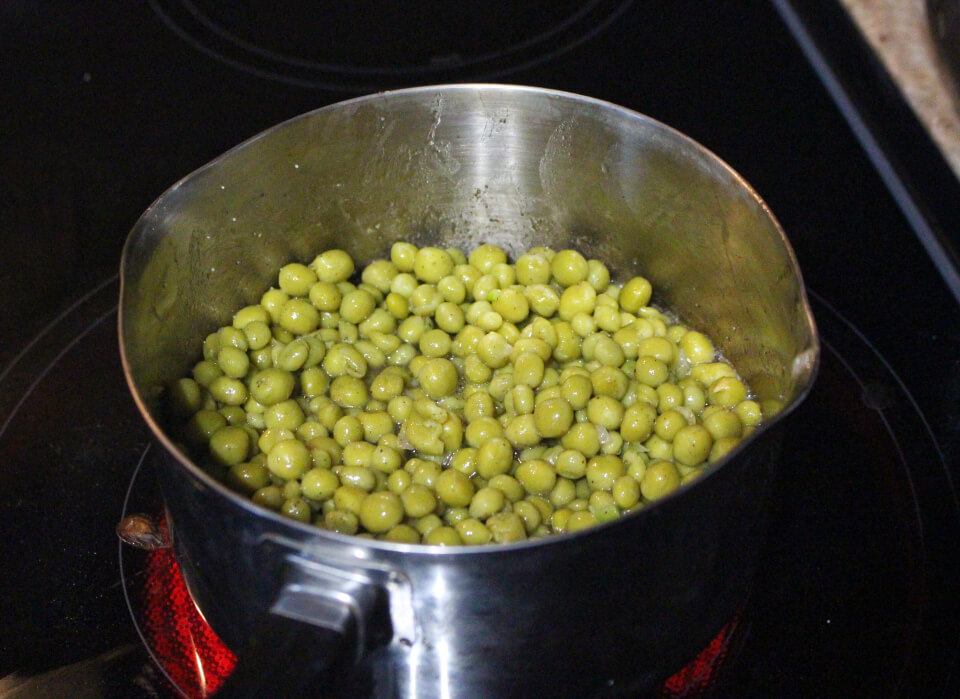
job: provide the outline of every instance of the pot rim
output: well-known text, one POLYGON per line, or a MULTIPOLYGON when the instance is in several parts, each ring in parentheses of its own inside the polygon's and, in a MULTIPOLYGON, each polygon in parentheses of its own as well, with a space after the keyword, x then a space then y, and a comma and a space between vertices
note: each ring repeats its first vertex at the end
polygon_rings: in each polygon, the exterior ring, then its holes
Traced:
POLYGON ((329 104, 282 121, 241 142, 178 180, 155 199, 136 221, 123 246, 120 267, 120 303, 118 307, 118 340, 124 377, 139 413, 160 445, 195 479, 251 516, 264 517, 307 537, 298 546, 309 549, 309 538, 318 537, 332 544, 351 546, 361 559, 364 551, 370 550, 427 556, 445 556, 510 554, 534 547, 565 545, 572 541, 603 534, 609 529, 656 514, 664 505, 684 497, 692 490, 701 488, 725 468, 730 461, 789 416, 806 398, 815 382, 819 369, 821 348, 817 328, 800 268, 794 251, 782 227, 767 204, 751 185, 724 160, 702 144, 678 130, 642 113, 605 100, 557 89, 511 84, 477 82, 428 85, 379 91, 329 104), (231 490, 194 463, 173 441, 152 416, 143 397, 134 382, 124 342, 124 305, 122 301, 126 287, 126 270, 134 236, 153 211, 186 182, 199 176, 236 152, 264 139, 296 122, 330 111, 349 110, 355 106, 403 96, 426 93, 479 92, 486 90, 501 92, 531 93, 558 100, 589 104, 605 112, 616 113, 627 119, 652 125, 672 138, 685 142, 726 171, 739 188, 760 207, 780 237, 798 284, 800 304, 809 330, 807 346, 795 356, 792 370, 795 375, 806 377, 799 389, 786 405, 699 477, 653 503, 610 522, 603 523, 578 532, 559 534, 517 542, 469 546, 436 546, 390 542, 334 532, 284 517, 278 513, 255 504, 249 499, 231 490))

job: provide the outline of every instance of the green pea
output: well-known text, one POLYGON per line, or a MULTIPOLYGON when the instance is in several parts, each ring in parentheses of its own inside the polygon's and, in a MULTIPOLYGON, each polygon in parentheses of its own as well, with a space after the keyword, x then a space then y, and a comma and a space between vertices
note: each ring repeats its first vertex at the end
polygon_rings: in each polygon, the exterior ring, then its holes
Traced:
POLYGON ((428 545, 443 546, 454 546, 464 544, 458 532, 455 528, 448 526, 440 526, 432 529, 429 533, 424 536, 423 542, 428 545))
POLYGON ((626 282, 623 286, 619 295, 618 300, 622 309, 628 312, 635 314, 642 307, 647 306, 651 298, 652 292, 652 286, 648 280, 642 277, 634 277, 626 282))
POLYGON ((513 449, 510 443, 503 437, 495 437, 484 441, 478 446, 476 457, 476 465, 477 473, 482 477, 488 479, 498 474, 509 472, 513 461, 513 449))
POLYGON ((280 327, 294 335, 300 335, 312 332, 318 328, 320 324, 319 312, 308 300, 299 298, 291 298, 280 309, 277 321, 280 327))
POLYGON ((624 510, 634 507, 640 501, 640 485, 638 480, 633 477, 628 473, 615 479, 613 483, 611 492, 613 500, 618 507, 624 510))
POLYGON ((566 288, 560 298, 558 312, 561 319, 569 321, 579 314, 584 314, 588 316, 594 312, 596 297, 596 291, 587 282, 583 281, 566 288))
POLYGON ((352 376, 344 376, 337 376, 331 383, 330 388, 330 397, 337 404, 345 408, 359 408, 364 406, 368 399, 368 392, 366 384, 361 380, 352 376))
POLYGON ((326 500, 332 497, 335 491, 341 484, 340 480, 337 475, 327 468, 312 468, 304 473, 301 479, 301 491, 304 497, 317 501, 321 501, 326 500))
POLYGON ((601 454, 590 459, 586 468, 586 480, 592 490, 598 490, 611 491, 616 480, 625 473, 625 467, 623 462, 618 456, 601 454))
POLYGON ((345 281, 353 274, 355 267, 352 257, 345 251, 337 249, 331 249, 322 253, 315 258, 310 266, 316 273, 319 280, 334 283, 345 281))
POLYGON ((311 456, 309 451, 303 443, 295 439, 287 439, 278 442, 270 449, 267 459, 267 467, 272 474, 285 481, 300 478, 309 468, 311 464, 311 456))
POLYGON ((507 260, 506 252, 498 246, 489 243, 485 243, 478 246, 471 251, 468 256, 468 260, 469 264, 484 273, 489 273, 496 265, 505 263, 507 260))
POLYGON ((249 396, 247 387, 241 380, 227 376, 220 376, 211 381, 208 387, 211 396, 217 401, 224 404, 234 406, 243 405, 247 400, 249 396))
POLYGON ((557 482, 557 473, 550 463, 541 459, 533 459, 519 464, 516 471, 516 477, 528 494, 545 496, 551 492, 557 482))
POLYGON ((425 332, 421 335, 418 343, 421 352, 424 356, 434 358, 442 357, 448 354, 452 343, 449 335, 443 329, 433 329, 425 332))
POLYGON ((695 424, 691 425, 684 424, 675 434, 673 438, 673 456, 676 461, 687 466, 695 466, 705 461, 710 454, 713 444, 713 438, 711 434, 704 426, 695 424))
POLYGON ((227 474, 226 481, 227 485, 237 492, 252 496, 259 490, 270 484, 269 472, 264 464, 250 461, 233 464, 227 474))
POLYGON ((672 492, 680 486, 680 476, 674 464, 668 461, 659 460, 652 463, 648 466, 640 484, 641 492, 644 498, 650 501, 657 500, 672 492))
POLYGON ((298 263, 291 263, 281 267, 278 277, 278 287, 290 296, 302 297, 306 297, 308 294, 312 285, 317 282, 317 276, 314 271, 310 269, 305 265, 298 263))
POLYGON ((391 246, 390 258, 391 262, 402 272, 411 272, 414 268, 414 263, 417 252, 416 246, 406 242, 396 242, 391 246))
POLYGON ((251 498, 253 502, 259 505, 275 511, 279 510, 283 504, 284 500, 282 489, 276 485, 268 485, 258 489, 251 498))
POLYGON ((505 496, 499 489, 487 486, 479 489, 474 494, 469 505, 469 513, 471 517, 482 521, 502 510, 506 502, 505 496))
POLYGON ((246 461, 250 453, 251 440, 248 434, 242 427, 232 426, 223 426, 210 436, 209 445, 209 451, 211 456, 217 463, 230 466, 246 461))
POLYGON ((246 330, 251 323, 257 323, 261 326, 269 327, 270 317, 265 308, 259 305, 249 305, 242 308, 233 315, 232 322, 232 327, 243 330, 249 342, 249 335, 246 330))
POLYGON ((250 393, 252 397, 265 406, 269 406, 288 399, 292 395, 296 382, 292 373, 278 368, 268 368, 254 374, 250 387, 250 393))
POLYGON ((600 451, 600 438, 596 426, 589 422, 575 423, 562 437, 561 442, 564 448, 579 451, 589 458, 594 456, 600 451))
MULTIPOLYGON (((420 483, 413 482, 404 489, 400 496, 405 514, 409 517, 420 518, 432 513, 436 510, 438 497, 447 504, 454 504, 443 499, 439 487, 436 495, 429 487, 420 483)), ((458 472, 446 470, 442 472, 438 478, 442 479, 444 475, 458 472)))
POLYGON ((373 533, 383 533, 399 525, 404 515, 404 506, 397 494, 387 491, 368 494, 362 501, 358 515, 361 523, 365 529, 373 533))
POLYGON ((573 511, 566 522, 566 532, 573 533, 596 526, 599 523, 593 513, 588 510, 573 511))
POLYGON ((561 437, 567 433, 573 423, 574 415, 570 404, 562 398, 555 398, 542 401, 536 405, 533 415, 537 431, 542 437, 549 438, 561 437))
POLYGON ((359 519, 356 513, 349 511, 336 509, 325 513, 323 520, 323 525, 327 530, 349 535, 355 535, 359 530, 359 519))
POLYGON ((452 273, 455 264, 449 253, 444 250, 433 247, 425 247, 417 251, 414 258, 413 271, 416 277, 425 282, 434 284, 452 273))
POLYGON ((554 280, 562 287, 569 287, 585 281, 589 273, 589 265, 587 261, 578 251, 567 249, 556 253, 551 261, 551 272, 554 280))
POLYGON ((600 395, 590 399, 586 408, 588 418, 593 424, 609 430, 617 429, 621 424, 623 418, 624 410, 622 405, 619 401, 608 395, 600 395))
POLYGON ((507 543, 521 541, 527 539, 527 532, 523 521, 519 515, 513 512, 501 512, 492 515, 487 519, 485 523, 492 536, 493 541, 497 543, 507 543))

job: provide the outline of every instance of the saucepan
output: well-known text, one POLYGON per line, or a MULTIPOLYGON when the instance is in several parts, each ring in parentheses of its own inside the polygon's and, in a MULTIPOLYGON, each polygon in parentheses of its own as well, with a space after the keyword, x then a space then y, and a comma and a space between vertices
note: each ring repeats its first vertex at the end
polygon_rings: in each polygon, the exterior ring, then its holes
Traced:
POLYGON ((757 564, 782 431, 790 429, 790 414, 809 391, 818 366, 819 342, 798 266, 785 234, 761 198, 735 171, 698 143, 654 119, 597 99, 545 89, 505 85, 463 84, 406 89, 360 97, 299 116, 250 139, 173 185, 138 220, 123 250, 119 323, 123 366, 132 395, 159 448, 157 471, 178 562, 198 607, 211 626, 240 656, 231 694, 414 697, 555 696, 636 696, 673 673, 707 644, 747 600, 757 564), (533 246, 570 247, 608 263, 614 277, 647 276, 657 291, 654 301, 710 336, 768 408, 765 424, 698 480, 638 512, 582 532, 505 545, 462 547, 413 546, 346 536, 283 518, 240 497, 198 467, 172 437, 163 408, 165 387, 191 370, 204 335, 229 321, 233 310, 259 300, 282 265, 334 247, 347 250, 360 262, 386 256, 395 240, 471 249, 483 241, 498 244, 514 256, 533 246))

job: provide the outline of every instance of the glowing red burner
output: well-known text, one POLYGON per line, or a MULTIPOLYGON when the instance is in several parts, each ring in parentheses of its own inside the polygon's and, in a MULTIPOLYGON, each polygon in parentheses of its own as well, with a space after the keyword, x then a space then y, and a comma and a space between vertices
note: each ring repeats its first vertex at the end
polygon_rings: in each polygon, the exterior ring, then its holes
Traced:
MULTIPOLYGON (((215 693, 234 668, 236 657, 205 622, 189 594, 171 549, 156 549, 147 554, 146 585, 141 623, 144 637, 152 652, 176 687, 191 699, 202 699, 215 693)), ((715 686, 719 669, 726 657, 738 621, 735 617, 693 661, 666 681, 657 695, 663 699, 703 696, 715 686)))
POLYGON ((675 699, 702 696, 706 696, 717 685, 719 672, 727 655, 739 618, 739 613, 732 621, 728 623, 703 651, 686 666, 668 679, 661 688, 659 695, 662 699, 675 699))
POLYGON ((147 584, 152 594, 144 595, 148 602, 143 609, 142 629, 150 648, 173 683, 191 699, 207 697, 217 691, 233 669, 237 658, 216 635, 201 616, 188 591, 171 549, 156 549, 149 554, 147 565, 147 584))

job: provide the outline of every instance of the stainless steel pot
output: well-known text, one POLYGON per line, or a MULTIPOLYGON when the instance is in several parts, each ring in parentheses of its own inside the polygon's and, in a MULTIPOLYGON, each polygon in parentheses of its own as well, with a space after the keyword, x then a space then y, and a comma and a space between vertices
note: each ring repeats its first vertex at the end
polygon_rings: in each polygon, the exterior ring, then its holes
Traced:
POLYGON ((699 651, 745 601, 754 572, 778 441, 786 417, 810 389, 818 361, 818 341, 796 261, 783 233, 763 202, 734 171, 698 144, 652 119, 605 102, 549 90, 497 85, 456 85, 402 90, 350 100, 298 117, 251 139, 187 177, 162 195, 138 221, 123 251, 120 334, 124 368, 133 396, 162 449, 159 475, 180 562, 198 606, 216 631, 241 655, 234 693, 313 693, 415 697, 548 696, 631 696, 664 678, 699 651), (232 493, 197 467, 165 432, 161 398, 165 384, 189 371, 205 333, 229 321, 231 310, 258 299, 281 265, 331 247, 345 248, 361 261, 385 255, 396 239, 469 248, 492 240, 515 254, 535 245, 571 246, 608 263, 617 277, 645 274, 658 290, 657 300, 715 339, 762 399, 781 402, 783 409, 721 464, 690 486, 635 514, 575 535, 510 545, 456 549, 398 545, 342 536, 284 519, 232 493))

